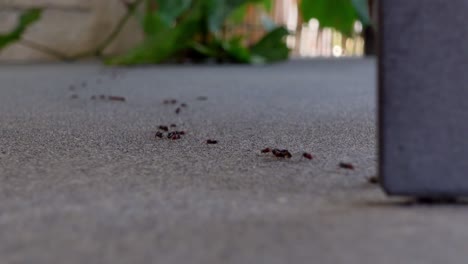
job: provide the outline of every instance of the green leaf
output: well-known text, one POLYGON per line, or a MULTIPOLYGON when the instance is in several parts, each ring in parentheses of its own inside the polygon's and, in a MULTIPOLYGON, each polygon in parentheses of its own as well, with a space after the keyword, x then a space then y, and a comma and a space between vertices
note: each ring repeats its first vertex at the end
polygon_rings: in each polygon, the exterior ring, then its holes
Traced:
POLYGON ((270 62, 275 62, 285 60, 289 57, 289 53, 290 51, 285 42, 285 37, 290 34, 287 29, 283 27, 278 27, 267 34, 253 46, 252 46, 250 50, 253 56, 257 61, 270 62))
POLYGON ((244 22, 247 12, 248 4, 244 4, 237 8, 232 12, 231 13, 227 19, 227 21, 231 22, 232 23, 239 24, 243 22, 244 22))
POLYGON ((251 59, 251 54, 250 50, 243 45, 243 41, 242 37, 235 37, 229 40, 222 41, 221 44, 223 50, 226 54, 229 60, 229 61, 237 63, 250 63, 251 59))
POLYGON ((131 50, 126 54, 111 59, 105 62, 112 65, 125 65, 144 64, 159 63, 167 61, 172 58, 176 57, 178 53, 190 46, 191 41, 200 30, 200 19, 201 13, 199 9, 195 8, 176 26, 172 28, 168 27, 164 28, 156 34, 149 36, 137 47, 131 50))
POLYGON ((273 1, 271 0, 259 0, 260 4, 260 5, 264 7, 266 11, 271 11, 273 8, 273 1))
POLYGON ((341 32, 346 35, 352 35, 353 31, 354 24, 359 18, 356 9, 351 0, 301 0, 300 10, 305 21, 315 18, 319 21, 321 27, 330 27, 335 29, 341 32))
POLYGON ((359 17, 359 19, 362 23, 362 24, 366 26, 371 24, 371 21, 369 11, 368 0, 352 0, 352 2, 359 17))
POLYGON ((142 23, 143 31, 148 35, 153 35, 170 27, 169 26, 157 13, 147 13, 144 17, 142 23))
POLYGON ((162 31, 167 28, 175 26, 176 21, 178 17, 179 17, 191 7, 192 0, 146 0, 146 12, 143 18, 142 25, 144 32, 148 35, 153 35, 160 31, 162 31))
POLYGON ((247 4, 257 4, 267 0, 204 0, 206 4, 206 9, 208 28, 210 32, 215 33, 219 32, 223 25, 226 21, 229 16, 235 12, 239 12, 234 16, 237 18, 237 22, 242 22, 243 19, 247 10, 247 4))
POLYGON ((20 40, 22 36, 27 29, 27 28, 40 19, 42 13, 42 9, 33 8, 35 9, 29 9, 23 12, 20 16, 16 26, 13 30, 6 34, 0 34, 0 49, 2 49, 16 41, 20 40))
POLYGON ((178 17, 190 8, 192 1, 193 0, 152 0, 157 2, 158 6, 158 7, 157 11, 163 21, 169 25, 169 26, 173 24, 178 17))
POLYGON ((210 43, 204 44, 194 42, 191 47, 197 52, 207 58, 213 58, 221 62, 244 63, 251 63, 251 54, 249 50, 243 44, 243 39, 240 37, 234 37, 227 40, 223 40, 215 38, 210 43))
POLYGON ((251 5, 256 4, 264 8, 268 12, 272 10, 273 5, 272 0, 251 0, 238 7, 234 10, 231 13, 227 19, 230 22, 236 23, 238 24, 244 22, 247 12, 249 5, 251 5))

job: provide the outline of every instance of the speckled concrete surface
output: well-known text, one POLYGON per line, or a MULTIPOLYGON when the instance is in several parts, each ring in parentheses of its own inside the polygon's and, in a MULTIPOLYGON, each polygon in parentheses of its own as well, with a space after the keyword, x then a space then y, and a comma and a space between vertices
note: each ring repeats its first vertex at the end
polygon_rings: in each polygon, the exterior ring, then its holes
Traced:
POLYGON ((465 206, 409 206, 386 198, 378 188, 367 183, 365 178, 375 174, 375 62, 371 60, 317 61, 292 61, 268 67, 215 66, 174 66, 109 70, 96 65, 64 65, 0 66, 0 263, 269 263, 357 263, 460 263, 468 243, 468 229, 464 228, 468 215, 465 206), (157 125, 173 123, 188 133, 179 141, 153 139, 157 125), (266 146, 287 148, 294 154, 292 160, 283 161, 258 153, 266 146), (163 105, 162 100, 172 97, 189 105, 178 116, 174 112, 175 106, 163 105), (101 94, 125 96, 126 102, 91 100, 91 96, 101 94), (349 171, 336 168, 340 161, 352 162, 357 170, 349 171), (299 157, 303 151, 310 151, 316 157, 312 162, 299 157), (204 144, 208 138, 219 140, 217 145, 204 144), (206 101, 198 101, 197 96, 208 96, 206 101))

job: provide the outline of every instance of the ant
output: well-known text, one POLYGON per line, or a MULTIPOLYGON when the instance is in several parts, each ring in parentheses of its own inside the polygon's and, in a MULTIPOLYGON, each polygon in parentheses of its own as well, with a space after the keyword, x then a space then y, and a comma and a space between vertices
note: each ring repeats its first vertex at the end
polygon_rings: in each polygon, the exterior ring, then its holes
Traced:
POLYGON ((286 149, 282 150, 278 149, 273 149, 272 152, 273 155, 278 158, 288 158, 288 159, 292 158, 292 154, 287 150, 286 149))
POLYGON ((218 144, 218 141, 216 140, 212 140, 210 139, 205 142, 208 144, 218 144))
POLYGON ((312 160, 313 159, 313 155, 309 153, 305 152, 304 154, 303 152, 303 157, 307 159, 312 160))
POLYGON ((271 151, 271 149, 270 148, 266 148, 262 150, 261 149, 261 153, 270 153, 271 151))
POLYGON ((179 114, 181 112, 181 108, 177 108, 175 111, 176 114, 179 114))
POLYGON ((344 169, 353 170, 355 169, 354 165, 350 163, 340 162, 339 165, 339 167, 344 169))
POLYGON ((156 131, 155 137, 159 138, 163 138, 163 136, 164 136, 162 132, 158 131, 157 133, 156 131))
POLYGON ((108 96, 108 99, 112 101, 117 101, 124 102, 127 100, 123 97, 119 96, 108 96))
POLYGON ((170 132, 167 136, 168 139, 175 140, 181 139, 181 137, 179 133, 177 132, 170 132))
POLYGON ((185 108, 187 107, 187 104, 185 103, 183 103, 179 106, 185 108))
POLYGON ((379 184, 380 182, 380 180, 378 176, 372 176, 367 179, 370 184, 379 184))
POLYGON ((177 100, 173 99, 165 99, 163 102, 163 104, 176 104, 177 102, 177 100))
POLYGON ((162 130, 166 132, 170 131, 168 130, 170 129, 166 126, 161 125, 158 127, 161 131, 162 130))

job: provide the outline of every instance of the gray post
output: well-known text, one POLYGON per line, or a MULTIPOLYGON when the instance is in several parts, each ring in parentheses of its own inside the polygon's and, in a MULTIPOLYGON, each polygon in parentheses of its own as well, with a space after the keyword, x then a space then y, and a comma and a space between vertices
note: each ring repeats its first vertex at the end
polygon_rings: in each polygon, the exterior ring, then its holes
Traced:
POLYGON ((379 45, 379 144, 380 174, 383 186, 388 194, 393 195, 434 198, 468 196, 468 6, 468 0, 380 0, 379 45))

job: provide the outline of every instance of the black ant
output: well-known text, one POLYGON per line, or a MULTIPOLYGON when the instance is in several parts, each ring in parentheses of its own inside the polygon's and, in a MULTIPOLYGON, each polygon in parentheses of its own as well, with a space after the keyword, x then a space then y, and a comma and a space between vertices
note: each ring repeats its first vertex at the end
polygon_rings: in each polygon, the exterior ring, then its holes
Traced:
POLYGON ((355 169, 354 165, 350 163, 340 162, 339 165, 339 167, 344 169, 353 170, 355 169))
POLYGON ((278 158, 288 158, 288 159, 292 158, 292 154, 287 150, 286 149, 282 150, 278 149, 273 149, 272 152, 273 155, 278 158))
POLYGON ((162 130, 166 132, 170 131, 168 130, 170 129, 166 126, 161 125, 158 127, 161 131, 162 130))
POLYGON ((167 136, 168 139, 175 140, 181 139, 181 137, 179 133, 177 132, 170 132, 167 136))
POLYGON ((205 142, 208 144, 218 144, 218 141, 216 140, 212 140, 210 139, 205 142))
POLYGON ((163 136, 163 133, 158 131, 157 133, 156 131, 155 137, 159 138, 163 138, 164 134, 163 136))
POLYGON ((307 159, 312 160, 313 159, 313 155, 309 153, 305 152, 304 154, 303 152, 303 157, 307 159))
POLYGON ((125 102, 126 100, 126 98, 125 97, 117 96, 108 96, 108 99, 112 101, 116 101, 125 102))
POLYGON ((163 101, 163 104, 176 104, 177 102, 177 100, 173 99, 167 99, 163 101))
POLYGON ((262 150, 261 149, 261 153, 267 153, 271 152, 271 149, 270 148, 266 148, 262 150))
POLYGON ((181 112, 181 108, 177 108, 175 111, 176 114, 179 114, 181 112))
POLYGON ((380 180, 378 176, 372 176, 367 179, 370 184, 379 184, 380 182, 380 180))

